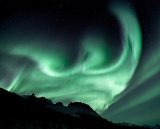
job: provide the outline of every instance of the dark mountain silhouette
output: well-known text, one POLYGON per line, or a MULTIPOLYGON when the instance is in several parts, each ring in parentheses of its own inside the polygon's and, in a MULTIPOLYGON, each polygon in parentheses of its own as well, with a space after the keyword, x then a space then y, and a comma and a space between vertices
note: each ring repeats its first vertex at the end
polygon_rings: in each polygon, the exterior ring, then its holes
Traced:
POLYGON ((134 125, 133 126, 125 124, 119 124, 113 123, 103 118, 90 107, 90 106, 80 102, 74 102, 71 103, 66 107, 60 102, 53 104, 52 101, 43 97, 38 98, 33 94, 30 96, 27 95, 23 96, 18 95, 14 93, 9 92, 1 88, 0 89, 0 129, 64 129, 94 129, 127 128, 135 128, 139 129, 148 128, 150 127, 142 127, 134 125))

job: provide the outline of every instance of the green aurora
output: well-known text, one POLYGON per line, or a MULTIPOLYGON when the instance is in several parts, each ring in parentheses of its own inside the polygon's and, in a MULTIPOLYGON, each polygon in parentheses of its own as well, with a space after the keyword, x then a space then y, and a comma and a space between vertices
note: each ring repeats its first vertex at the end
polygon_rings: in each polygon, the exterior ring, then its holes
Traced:
POLYGON ((65 47, 53 45, 51 46, 46 43, 48 41, 38 40, 33 40, 29 43, 25 42, 10 41, 6 38, 3 42, 8 45, 1 50, 3 53, 7 53, 12 56, 14 56, 7 60, 5 59, 0 63, 5 67, 4 69, 8 71, 4 78, 1 78, 0 86, 10 91, 15 92, 21 94, 30 94, 34 92, 37 96, 44 96, 52 100, 53 102, 60 101, 64 102, 66 104, 65 100, 75 101, 79 101, 84 102, 88 104, 94 109, 100 113, 113 103, 113 98, 120 93, 126 88, 128 83, 132 77, 138 64, 141 52, 141 34, 140 27, 133 10, 127 8, 123 6, 119 6, 118 8, 113 6, 111 9, 119 21, 120 23, 123 35, 122 44, 123 42, 123 49, 117 60, 110 64, 110 52, 107 45, 108 43, 103 36, 98 36, 96 37, 89 34, 86 34, 81 41, 80 46, 82 50, 77 58, 77 61, 70 67, 70 58, 65 47), (34 65, 30 65, 30 60, 31 60, 34 65), (15 66, 21 64, 18 68, 15 66), (18 58, 14 58, 15 55, 18 58))
POLYGON ((31 26, 31 30, 25 29, 25 20, 19 16, 20 17, 13 16, 18 22, 14 24, 5 21, 3 28, 0 32, 0 87, 1 87, 9 91, 24 95, 35 93, 37 97, 43 96, 50 99, 55 103, 61 101, 66 105, 70 102, 79 101, 88 104, 101 115, 109 120, 116 122, 128 122, 138 124, 155 124, 160 123, 160 115, 159 111, 160 107, 160 82, 159 78, 160 72, 160 45, 159 32, 157 27, 158 23, 154 28, 152 46, 146 50, 144 46, 151 41, 143 41, 143 47, 142 44, 142 38, 145 39, 147 37, 142 37, 143 31, 135 12, 130 6, 117 4, 111 6, 107 9, 112 12, 112 16, 116 19, 120 29, 121 39, 118 44, 115 45, 115 51, 111 47, 116 41, 113 39, 115 35, 111 38, 106 34, 95 33, 87 29, 83 33, 80 39, 76 39, 76 45, 77 49, 76 55, 70 51, 75 51, 75 47, 71 46, 75 43, 67 43, 71 40, 64 40, 63 37, 67 33, 68 30, 65 28, 61 30, 65 30, 62 35, 58 37, 55 33, 62 32, 53 28, 47 33, 43 25, 31 26), (156 28, 158 33, 154 35, 156 28), (48 35, 52 37, 50 40, 47 36, 48 35), (117 48, 122 50, 117 51, 117 48))

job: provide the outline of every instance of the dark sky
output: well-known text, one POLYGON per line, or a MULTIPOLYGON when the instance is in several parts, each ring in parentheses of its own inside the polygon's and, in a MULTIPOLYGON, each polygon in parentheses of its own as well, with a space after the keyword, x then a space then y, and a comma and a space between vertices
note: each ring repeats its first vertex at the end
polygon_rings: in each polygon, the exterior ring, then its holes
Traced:
POLYGON ((54 102, 62 101, 66 105, 71 101, 81 101, 88 104, 105 118, 115 122, 127 122, 144 125, 145 124, 154 125, 160 123, 160 79, 160 14, 160 3, 156 0, 93 0, 41 0, 37 1, 29 0, 0 0, 0 87, 21 94, 32 94, 33 92, 38 96, 44 96, 50 99, 54 102))
MULTIPOLYGON (((153 20, 159 15, 160 11, 158 2, 149 0, 143 1, 133 0, 135 1, 129 0, 125 0, 121 1, 115 0, 114 1, 110 0, 105 0, 97 1, 99 0, 91 1, 82 1, 76 0, 78 1, 68 0, 52 0, 46 1, 42 0, 37 2, 38 1, 17 1, 1 0, 0 10, 2 15, 0 15, 1 19, 0 23, 1 27, 1 31, 3 31, 4 25, 16 24, 20 24, 24 23, 27 31, 34 31, 38 27, 42 29, 38 33, 45 33, 48 37, 49 32, 51 38, 52 32, 53 34, 53 28, 56 32, 57 36, 61 36, 62 34, 66 35, 65 39, 66 38, 71 40, 79 38, 80 39, 82 35, 87 28, 91 31, 98 31, 95 29, 103 29, 104 33, 109 32, 109 34, 112 39, 119 38, 119 34, 118 25, 117 19, 112 15, 111 10, 107 7, 112 3, 117 3, 115 4, 124 3, 129 7, 134 8, 137 14, 138 19, 141 26, 141 31, 143 31, 142 35, 145 35, 142 37, 145 41, 144 37, 148 37, 152 36, 152 26, 158 22, 157 20, 153 20)), ((74 42, 69 42, 72 43, 74 42)), ((144 46, 147 47, 149 46, 144 46)))

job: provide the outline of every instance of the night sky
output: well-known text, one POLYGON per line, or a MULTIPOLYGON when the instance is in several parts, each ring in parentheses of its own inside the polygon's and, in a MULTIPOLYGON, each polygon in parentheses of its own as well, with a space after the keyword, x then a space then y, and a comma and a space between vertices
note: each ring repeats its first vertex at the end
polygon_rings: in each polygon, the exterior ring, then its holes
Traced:
POLYGON ((37 97, 43 96, 50 99, 55 103, 61 101, 66 105, 70 102, 80 101, 88 104, 101 115, 105 118, 114 122, 127 122, 142 125, 146 124, 153 125, 160 123, 160 3, 156 0, 93 0, 40 0, 39 1, 23 0, 19 1, 15 0, 0 0, 0 87, 12 92, 23 95, 35 93, 37 97))

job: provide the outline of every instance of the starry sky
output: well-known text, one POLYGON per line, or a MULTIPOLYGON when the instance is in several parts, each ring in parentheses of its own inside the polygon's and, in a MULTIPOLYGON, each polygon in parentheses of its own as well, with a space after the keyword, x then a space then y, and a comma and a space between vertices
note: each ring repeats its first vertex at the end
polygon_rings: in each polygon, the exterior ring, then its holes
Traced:
POLYGON ((153 125, 160 123, 160 64, 160 10, 158 1, 142 0, 97 0, 93 1, 89 0, 82 1, 78 0, 41 0, 37 1, 25 0, 1 0, 0 3, 0 76, 0 87, 12 92, 23 95, 35 93, 37 97, 43 96, 50 99, 55 103, 61 101, 66 105, 70 102, 80 101, 90 105, 95 110, 103 117, 114 122, 127 122, 142 125, 146 124, 153 125))

